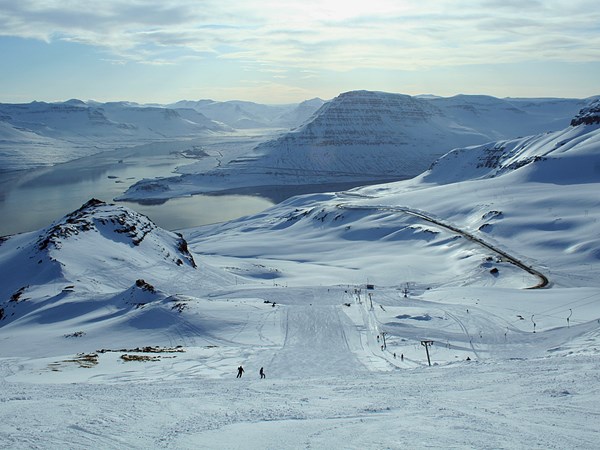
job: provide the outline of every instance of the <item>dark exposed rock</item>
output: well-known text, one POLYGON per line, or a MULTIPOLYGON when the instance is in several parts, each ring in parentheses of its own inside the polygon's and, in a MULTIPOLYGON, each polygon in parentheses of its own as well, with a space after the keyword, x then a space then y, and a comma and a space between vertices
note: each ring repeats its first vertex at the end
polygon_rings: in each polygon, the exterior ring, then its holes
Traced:
POLYGON ((596 100, 587 107, 582 109, 571 121, 570 125, 575 126, 584 124, 587 125, 596 124, 600 124, 600 99, 596 100))
POLYGON ((154 287, 155 286, 153 286, 142 279, 138 279, 137 281, 136 279, 136 286, 141 289, 148 292, 155 293, 156 291, 154 287))

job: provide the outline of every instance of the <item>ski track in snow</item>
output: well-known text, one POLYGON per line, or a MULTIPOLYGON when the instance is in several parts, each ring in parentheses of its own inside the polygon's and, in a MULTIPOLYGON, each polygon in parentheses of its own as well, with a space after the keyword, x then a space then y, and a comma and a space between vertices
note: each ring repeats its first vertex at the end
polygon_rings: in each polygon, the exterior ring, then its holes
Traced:
MULTIPOLYGON (((0 343, 0 447, 10 449, 51 448, 187 448, 191 449, 382 448, 599 449, 600 435, 600 327, 597 270, 597 129, 577 126, 562 132, 452 152, 415 181, 368 187, 355 192, 297 197, 254 217, 189 232, 190 244, 200 268, 178 263, 172 256, 187 250, 187 242, 160 229, 144 236, 144 245, 121 245, 125 236, 87 234, 83 222, 73 238, 63 237, 51 252, 42 253, 33 233, 3 240, 4 297, 0 343), (532 276, 522 276, 520 261, 533 261, 553 278, 548 289, 525 290, 532 276), (126 349, 141 345, 183 346, 157 354, 126 349), (506 265, 504 248, 524 254, 506 265), (349 196, 354 202, 343 214, 334 213, 349 196), (40 277, 29 284, 21 266, 40 277), (128 361, 123 354, 151 357, 146 361, 128 361), (425 357, 424 340, 433 344, 428 349, 432 368, 425 357), (158 289, 135 281, 141 274, 158 289), (245 367, 244 377, 235 379, 237 366, 245 367), (258 368, 265 367, 267 379, 259 379, 258 368), (398 204, 422 206, 428 213, 398 204), (424 220, 436 224, 431 227, 416 223, 424 220), (81 359, 82 352, 99 352, 81 359)), ((140 225, 139 219, 124 221, 132 232, 140 225)), ((113 217, 113 208, 106 206, 106 217, 113 217)), ((596 121, 591 109, 585 121, 596 121)), ((71 219, 62 230, 73 230, 71 219)))
POLYGON ((269 365, 271 371, 278 376, 324 376, 342 373, 354 373, 364 371, 362 364, 356 359, 350 350, 346 334, 351 329, 343 327, 337 307, 333 306, 309 306, 304 307, 296 306, 287 310, 284 318, 285 322, 286 336, 283 349, 274 356, 269 365))
MULTIPOLYGON (((600 436, 596 425, 600 417, 597 407, 599 373, 597 360, 585 357, 506 362, 499 366, 495 363, 463 363, 438 370, 423 368, 395 373, 370 373, 259 380, 246 378, 221 380, 185 379, 132 383, 44 385, 2 382, 0 435, 4 448, 214 448, 333 448, 423 448, 595 448, 600 436)), ((1 367, 6 374, 6 364, 3 360, 1 367)))

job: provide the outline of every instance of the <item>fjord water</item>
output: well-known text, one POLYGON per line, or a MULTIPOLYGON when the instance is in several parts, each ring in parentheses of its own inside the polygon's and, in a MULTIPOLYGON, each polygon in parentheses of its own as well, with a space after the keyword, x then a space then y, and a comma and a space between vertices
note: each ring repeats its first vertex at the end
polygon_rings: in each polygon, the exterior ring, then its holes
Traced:
MULTIPOLYGON (((179 155, 174 153, 142 155, 131 152, 120 158, 115 152, 108 152, 50 167, 22 172, 0 173, 0 236, 35 230, 45 227, 66 214, 78 208, 92 197, 108 202, 124 192, 130 185, 144 178, 172 176, 176 167, 185 163, 179 155)), ((273 204, 269 199, 245 195, 232 195, 212 196, 198 195, 169 200, 161 204, 141 204, 125 202, 121 203, 147 216, 159 226, 171 230, 186 228, 223 221, 262 211, 273 204)))

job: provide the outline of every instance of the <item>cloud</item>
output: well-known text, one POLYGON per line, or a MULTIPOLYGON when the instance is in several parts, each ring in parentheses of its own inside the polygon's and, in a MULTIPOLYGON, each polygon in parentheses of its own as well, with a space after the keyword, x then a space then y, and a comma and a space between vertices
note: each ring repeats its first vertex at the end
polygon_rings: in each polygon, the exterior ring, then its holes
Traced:
POLYGON ((273 67, 312 70, 326 69, 340 71, 358 68, 418 69, 424 67, 523 61, 528 60, 583 62, 600 60, 600 13, 595 0, 546 0, 542 1, 492 0, 465 1, 439 0, 401 1, 383 0, 304 0, 294 1, 256 0, 252 1, 178 0, 111 0, 82 2, 75 0, 0 0, 0 35, 39 39, 48 42, 67 40, 105 49, 112 59, 159 64, 177 63, 186 58, 212 57, 243 61, 244 65, 266 63, 273 67))

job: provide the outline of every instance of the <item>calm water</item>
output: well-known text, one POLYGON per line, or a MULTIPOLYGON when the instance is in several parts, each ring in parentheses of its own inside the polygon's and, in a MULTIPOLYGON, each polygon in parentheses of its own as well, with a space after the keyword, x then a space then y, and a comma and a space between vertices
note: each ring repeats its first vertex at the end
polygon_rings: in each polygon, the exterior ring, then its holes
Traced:
MULTIPOLYGON (((194 162, 181 156, 181 152, 191 146, 190 142, 157 142, 126 149, 118 149, 51 167, 24 172, 0 173, 0 236, 35 230, 49 226, 54 221, 75 210, 93 197, 110 203, 130 186, 141 179, 173 176, 176 167, 194 162)), ((207 196, 203 195, 173 199, 161 204, 150 205, 126 202, 118 202, 147 216, 159 226, 169 230, 176 230, 225 221, 257 213, 292 196, 306 193, 339 191, 357 186, 356 182, 297 186, 267 186, 237 190, 234 195, 207 196)), ((239 151, 248 146, 255 145, 253 141, 227 143, 219 142, 219 145, 234 145, 239 151)))
MULTIPOLYGON (((175 154, 144 155, 119 153, 119 160, 113 153, 90 157, 49 168, 17 173, 0 173, 0 236, 39 229, 50 225, 53 221, 78 208, 92 197, 108 202, 113 202, 113 198, 121 194, 131 185, 140 179, 171 175, 176 166, 186 162, 175 154)), ((262 211, 274 203, 262 197, 242 195, 198 196, 174 199, 158 205, 144 205, 126 202, 118 202, 150 217, 157 225, 170 230, 185 228, 229 220, 262 211)))

